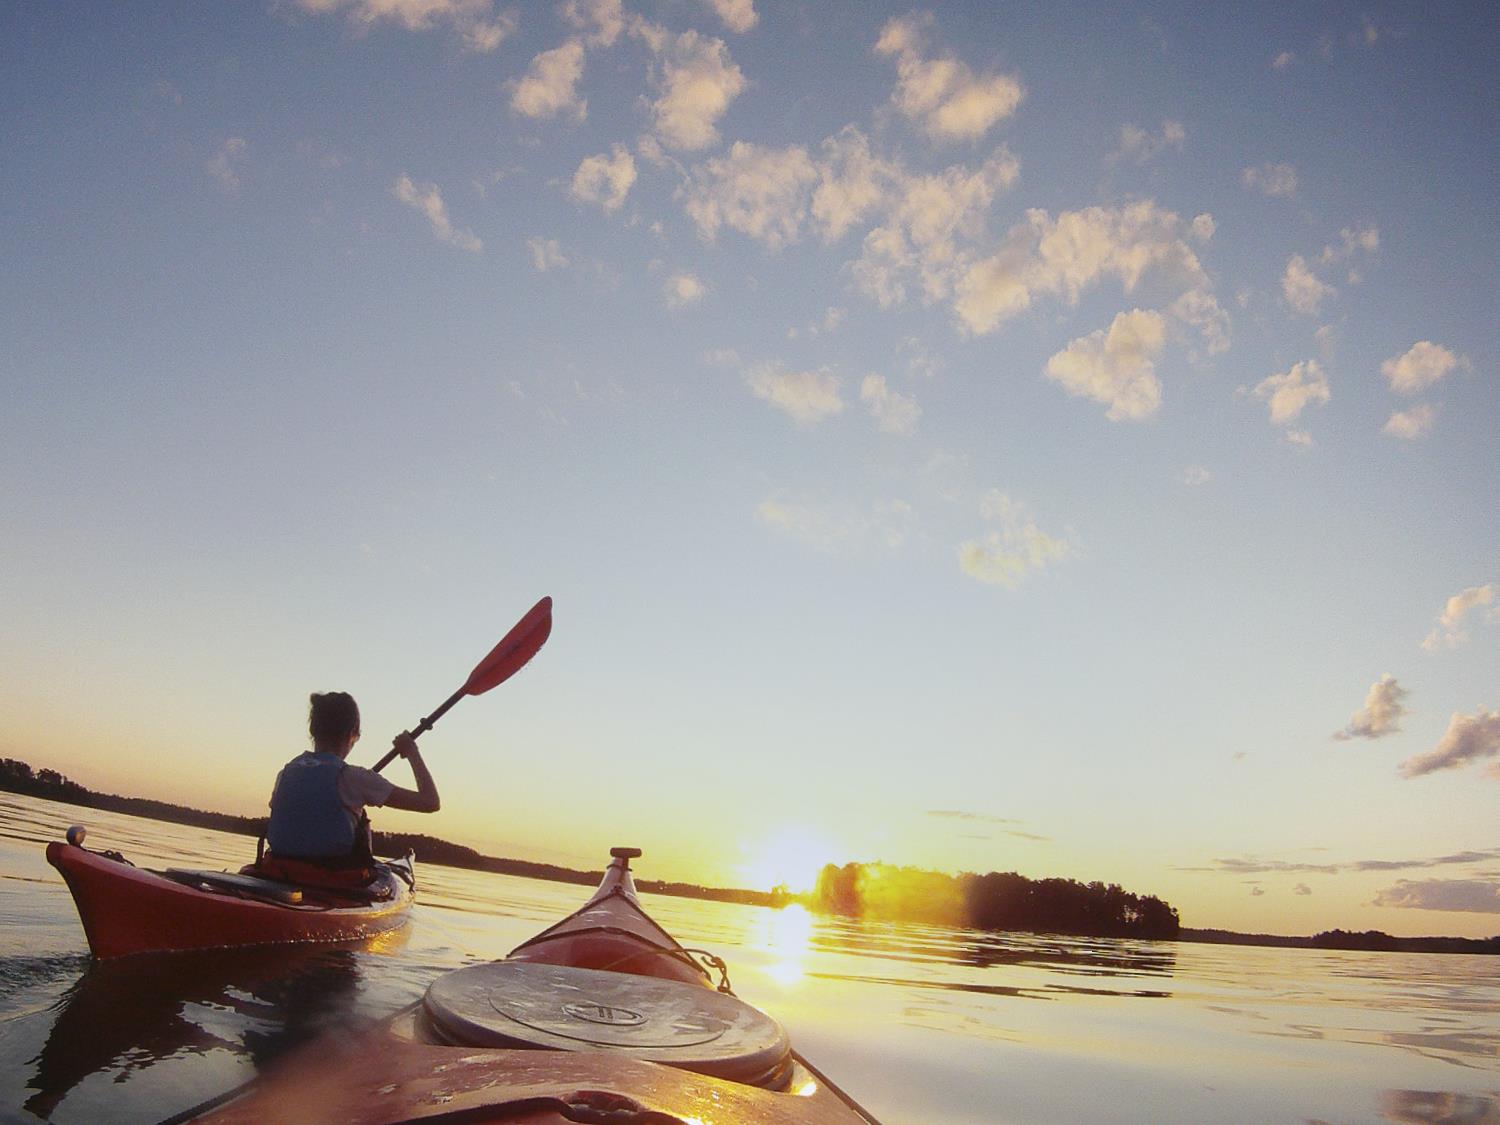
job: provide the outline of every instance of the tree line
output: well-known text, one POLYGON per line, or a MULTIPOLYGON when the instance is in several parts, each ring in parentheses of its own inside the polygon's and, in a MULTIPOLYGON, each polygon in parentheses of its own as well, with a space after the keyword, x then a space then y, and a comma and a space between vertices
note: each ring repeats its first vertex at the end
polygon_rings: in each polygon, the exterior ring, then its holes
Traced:
POLYGON ((1127 892, 1118 885, 1059 878, 1030 879, 1015 872, 953 875, 922 869, 881 864, 848 863, 842 866, 825 865, 807 902, 813 909, 849 916, 928 922, 987 930, 1018 930, 1098 936, 1175 939, 1181 926, 1177 910, 1158 897, 1127 892))

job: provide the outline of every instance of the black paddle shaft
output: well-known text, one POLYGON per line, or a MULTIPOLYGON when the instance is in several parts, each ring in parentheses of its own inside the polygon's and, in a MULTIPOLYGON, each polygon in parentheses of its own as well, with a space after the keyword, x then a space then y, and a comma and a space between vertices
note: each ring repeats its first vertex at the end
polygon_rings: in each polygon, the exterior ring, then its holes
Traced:
MULTIPOLYGON (((462 698, 467 694, 467 684, 456 692, 436 710, 421 721, 419 725, 410 732, 414 739, 432 728, 438 720, 462 698)), ((393 760, 398 756, 398 751, 393 748, 384 755, 373 768, 375 772, 380 772, 393 760)))

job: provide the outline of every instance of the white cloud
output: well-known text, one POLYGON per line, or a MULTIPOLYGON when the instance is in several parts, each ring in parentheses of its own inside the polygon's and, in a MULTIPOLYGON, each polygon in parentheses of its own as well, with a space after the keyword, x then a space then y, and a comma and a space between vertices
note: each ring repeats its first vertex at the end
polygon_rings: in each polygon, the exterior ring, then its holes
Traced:
POLYGON ((1323 301, 1335 295, 1336 291, 1333 287, 1323 282, 1312 273, 1303 257, 1295 254, 1289 259, 1281 281, 1283 295, 1288 305, 1295 311, 1310 315, 1316 315, 1323 301))
POLYGON ((896 58, 898 79, 892 101, 903 114, 922 125, 929 135, 940 140, 976 140, 1000 121, 1014 113, 1025 93, 1017 77, 993 74, 977 75, 963 62, 951 56, 925 58, 925 29, 933 22, 930 14, 915 14, 894 18, 884 26, 875 47, 876 53, 896 58))
POLYGON ((1220 354, 1230 347, 1230 322, 1227 312, 1222 308, 1214 295, 1205 289, 1196 288, 1185 291, 1169 306, 1168 313, 1184 326, 1196 330, 1208 355, 1220 354))
POLYGON ((1285 163, 1268 163, 1244 168, 1241 174, 1241 182, 1246 189, 1256 191, 1269 197, 1291 198, 1295 195, 1298 184, 1297 172, 1293 165, 1285 163))
POLYGON ((1271 61, 1271 67, 1277 71, 1284 70, 1291 66, 1295 60, 1296 56, 1293 52, 1284 50, 1276 54, 1271 61))
POLYGON ((1404 354, 1385 360, 1380 368, 1392 391, 1405 395, 1413 395, 1421 392, 1439 381, 1456 369, 1469 370, 1471 366, 1467 358, 1456 354, 1445 347, 1423 340, 1416 343, 1404 354))
POLYGON ((607 47, 615 43, 626 23, 621 0, 565 0, 560 9, 562 17, 570 26, 584 33, 588 46, 607 47))
POLYGON ((583 72, 585 49, 581 40, 571 39, 558 47, 538 54, 533 58, 525 75, 511 84, 511 108, 516 112, 531 119, 544 119, 564 115, 581 122, 587 115, 587 102, 577 94, 577 86, 583 72))
POLYGON ((758 15, 755 10, 753 0, 703 0, 704 4, 716 13, 729 30, 742 34, 752 29, 758 23, 758 15))
POLYGON ((1431 433, 1436 417, 1436 410, 1431 404, 1419 404, 1408 410, 1393 412, 1383 427, 1383 433, 1404 440, 1417 440, 1431 433))
POLYGON ((1397 884, 1378 893, 1373 902, 1375 906, 1459 912, 1492 913, 1500 914, 1500 882, 1480 879, 1454 880, 1399 880, 1397 884))
POLYGON ((838 135, 825 139, 822 146, 824 159, 817 163, 819 183, 812 196, 811 215, 822 229, 827 243, 835 241, 882 204, 904 174, 898 166, 872 156, 867 137, 852 125, 844 128, 838 135))
POLYGON ((1189 465, 1182 471, 1182 482, 1193 487, 1204 485, 1212 479, 1212 473, 1206 467, 1199 465, 1189 465))
POLYGON ((599 204, 607 211, 615 211, 622 206, 637 176, 634 159, 623 144, 614 144, 610 157, 600 154, 584 158, 575 172, 570 191, 574 198, 599 204))
POLYGON ((658 26, 639 20, 631 28, 653 51, 652 82, 659 95, 651 105, 656 137, 665 147, 696 152, 714 144, 720 139, 716 124, 746 85, 742 71, 732 60, 723 40, 690 30, 674 36, 658 26))
POLYGON ((365 31, 380 21, 396 24, 409 31, 426 31, 441 23, 449 24, 460 36, 466 48, 479 52, 492 52, 517 29, 518 21, 514 11, 496 11, 493 0, 295 0, 300 8, 314 14, 331 14, 342 10, 350 22, 365 31))
POLYGON ((1391 674, 1385 674, 1371 686, 1362 708, 1352 715, 1346 727, 1332 735, 1336 740, 1345 741, 1358 738, 1374 740, 1398 732, 1400 728, 1400 720, 1408 712, 1402 701, 1408 693, 1391 674))
POLYGON ((815 371, 788 372, 778 363, 766 363, 745 372, 746 383, 756 396, 765 400, 801 425, 814 425, 827 417, 840 413, 845 405, 840 393, 840 378, 826 368, 815 371))
POLYGON ((1020 167, 1007 148, 1000 146, 978 170, 955 165, 933 175, 901 175, 885 205, 881 224, 866 235, 861 256, 851 268, 859 290, 886 307, 905 301, 907 279, 917 281, 924 302, 946 298, 972 258, 969 248, 981 241, 986 231, 985 219, 996 193, 1014 183, 1020 167))
POLYGON ((708 293, 707 287, 695 274, 684 271, 673 274, 667 278, 663 285, 663 293, 668 308, 678 308, 699 303, 708 293))
POLYGON ((1155 413, 1161 401, 1161 386, 1153 365, 1165 346, 1165 322, 1159 313, 1137 309, 1116 315, 1108 331, 1098 330, 1075 340, 1048 360, 1045 370, 1048 377, 1060 383, 1069 394, 1090 399, 1107 405, 1106 415, 1111 421, 1144 419, 1155 413))
POLYGON ((1201 241, 1207 241, 1211 239, 1216 231, 1216 224, 1211 214, 1202 212, 1191 221, 1190 230, 1193 236, 1201 241))
POLYGON ((232 194, 238 191, 240 184, 239 174, 246 157, 247 145, 244 139, 237 137, 230 137, 224 141, 216 152, 205 164, 205 169, 214 179, 224 191, 232 194))
POLYGON ((808 191, 819 175, 805 148, 796 145, 783 149, 772 149, 737 140, 726 156, 714 158, 694 169, 692 180, 681 191, 686 210, 703 237, 712 240, 722 225, 737 230, 775 249, 797 240, 807 212, 808 191))
POLYGON ((1029 575, 1042 572, 1055 563, 1070 557, 1074 550, 1068 541, 1051 536, 1040 529, 1024 506, 999 490, 990 490, 980 501, 980 515, 989 523, 998 525, 987 531, 982 540, 965 541, 958 549, 959 564, 963 572, 984 583, 1014 588, 1029 575))
POLYGON ((1130 123, 1121 126, 1118 146, 1106 159, 1107 164, 1128 160, 1141 164, 1154 158, 1170 148, 1181 151, 1184 146, 1186 134, 1184 127, 1177 121, 1164 120, 1159 131, 1152 132, 1130 123))
POLYGON ((1297 419, 1305 407, 1311 404, 1329 402, 1331 395, 1326 376, 1318 360, 1311 359, 1295 363, 1287 372, 1269 376, 1254 388, 1254 396, 1269 402, 1270 421, 1275 425, 1286 426, 1297 419))
POLYGON ((877 373, 865 376, 860 389, 860 398, 868 407, 879 428, 885 432, 904 435, 912 433, 921 415, 921 409, 915 398, 890 389, 885 378, 877 373))
POLYGON ((891 550, 899 548, 909 535, 913 511, 907 502, 897 499, 876 503, 869 512, 835 512, 814 504, 768 499, 757 505, 757 516, 762 522, 823 552, 831 552, 854 547, 872 540, 891 550))
POLYGON ((404 173, 394 184, 392 190, 395 197, 401 202, 425 215, 439 240, 471 253, 478 253, 483 247, 482 241, 467 230, 453 228, 439 190, 435 184, 417 185, 404 173))
POLYGON ((552 269, 563 268, 570 264, 557 239, 543 239, 539 237, 532 237, 527 243, 534 268, 539 272, 546 272, 552 269))
POLYGON ((1319 258, 1325 264, 1347 260, 1357 253, 1374 254, 1379 250, 1379 228, 1369 227, 1361 229, 1341 228, 1339 244, 1325 246, 1319 258))
MULTIPOLYGON (((1061 213, 1054 219, 1044 210, 1028 210, 1026 221, 1012 228, 996 252, 969 265, 956 284, 955 310, 962 325, 970 332, 983 335, 1029 307, 1036 293, 1059 294, 1068 304, 1076 304, 1082 292, 1107 276, 1117 277, 1128 296, 1149 269, 1157 271, 1167 283, 1207 294, 1212 286, 1198 258, 1183 238, 1184 224, 1179 217, 1148 200, 1121 207, 1094 207, 1061 213)), ((1195 311, 1206 312, 1205 303, 1195 311)))
POLYGON ((1496 600, 1496 587, 1492 584, 1467 588, 1447 600, 1434 628, 1421 644, 1425 650, 1434 651, 1440 647, 1454 648, 1467 640, 1466 622, 1471 615, 1480 616, 1490 621, 1500 620, 1500 611, 1492 607, 1496 600))
POLYGON ((1473 715, 1453 714, 1448 728, 1441 740, 1433 749, 1403 761, 1399 768, 1403 777, 1413 778, 1441 770, 1456 768, 1478 760, 1500 756, 1500 713, 1482 708, 1473 715))

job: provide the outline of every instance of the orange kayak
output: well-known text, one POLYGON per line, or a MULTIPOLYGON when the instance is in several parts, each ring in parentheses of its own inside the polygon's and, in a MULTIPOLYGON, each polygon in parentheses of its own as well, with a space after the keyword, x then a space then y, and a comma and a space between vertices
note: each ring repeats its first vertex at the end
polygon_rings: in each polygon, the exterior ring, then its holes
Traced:
POLYGON ((176 869, 154 871, 136 867, 115 853, 101 854, 70 842, 51 842, 46 849, 47 860, 61 872, 73 896, 92 953, 101 959, 151 952, 169 952, 289 943, 341 941, 369 937, 397 928, 407 921, 414 896, 413 857, 378 862, 375 882, 361 891, 310 888, 231 872, 176 869))
POLYGON ((599 888, 582 908, 524 943, 503 960, 454 970, 433 981, 423 1000, 370 1033, 322 1040, 247 1086, 172 1119, 234 1125, 315 1118, 355 1125, 388 1125, 395 1122, 491 1122, 521 1125, 609 1122, 619 1125, 869 1125, 876 1120, 795 1051, 779 1022, 733 995, 724 963, 710 954, 684 948, 643 910, 628 866, 639 850, 616 847, 599 888))

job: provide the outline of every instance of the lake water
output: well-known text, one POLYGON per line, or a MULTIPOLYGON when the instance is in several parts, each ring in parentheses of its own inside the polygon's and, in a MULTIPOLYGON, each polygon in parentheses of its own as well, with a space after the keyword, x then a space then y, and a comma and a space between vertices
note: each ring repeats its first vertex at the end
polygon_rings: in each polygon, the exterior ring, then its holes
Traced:
MULTIPOLYGON (((713 950, 728 960, 736 993, 779 1018, 803 1053, 885 1122, 1248 1122, 1383 1122, 1500 1125, 1500 957, 1331 952, 985 933, 928 926, 866 923, 761 908, 643 895, 648 910, 685 945, 713 950)), ((430 981, 449 969, 496 958, 583 902, 586 888, 419 865, 419 902, 411 924, 394 936, 358 946, 138 958, 93 967, 67 890, 42 853, 72 823, 88 824, 91 847, 120 850, 140 866, 237 867, 253 855, 253 842, 241 837, 0 793, 0 1120, 152 1122, 235 1086, 277 1055, 331 1027, 375 1021, 419 998, 430 981)), ((650 855, 634 865, 649 878, 650 855)))

